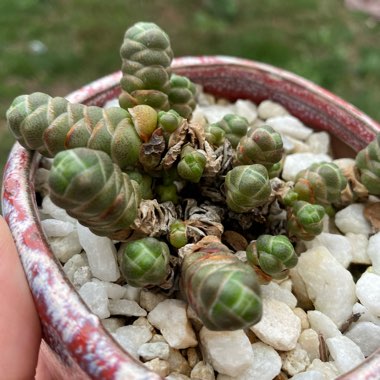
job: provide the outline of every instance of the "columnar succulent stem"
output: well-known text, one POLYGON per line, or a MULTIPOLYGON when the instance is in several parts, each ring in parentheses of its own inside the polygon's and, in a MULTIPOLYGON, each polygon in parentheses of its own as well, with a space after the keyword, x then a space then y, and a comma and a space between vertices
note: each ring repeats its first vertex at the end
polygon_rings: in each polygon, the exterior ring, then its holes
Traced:
POLYGON ((220 243, 210 243, 193 252, 189 252, 184 258, 182 265, 181 288, 191 306, 197 313, 206 327, 211 330, 233 330, 246 328, 259 321, 262 314, 262 303, 260 297, 260 289, 254 270, 248 265, 242 262, 229 251, 227 247, 220 243))
POLYGON ((133 110, 132 114, 118 107, 104 108, 71 103, 60 97, 53 98, 43 93, 35 93, 20 96, 15 99, 7 112, 7 120, 10 129, 21 144, 26 148, 36 150, 42 154, 51 157, 62 150, 79 147, 85 147, 106 152, 122 169, 136 167, 139 163, 139 151, 143 141, 147 140, 157 125, 157 113, 150 107, 145 105, 133 110))
POLYGON ((58 153, 54 159, 49 178, 50 196, 53 202, 66 210, 68 214, 78 219, 80 223, 89 227, 95 234, 103 236, 111 236, 127 229, 133 222, 137 216, 138 207, 141 199, 139 185, 134 181, 129 179, 128 175, 122 172, 118 166, 114 164, 106 153, 86 148, 76 148, 58 153))

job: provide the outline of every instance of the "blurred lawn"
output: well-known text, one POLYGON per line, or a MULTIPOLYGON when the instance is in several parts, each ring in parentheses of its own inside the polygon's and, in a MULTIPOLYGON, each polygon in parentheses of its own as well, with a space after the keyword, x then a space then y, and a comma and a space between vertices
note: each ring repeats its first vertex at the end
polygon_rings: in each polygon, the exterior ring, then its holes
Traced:
POLYGON ((349 101, 376 119, 380 121, 380 25, 365 15, 348 11, 340 0, 268 0, 264 2, 249 0, 195 0, 191 1, 171 0, 0 0, 0 171, 4 165, 13 140, 7 130, 3 115, 15 96, 36 91, 42 91, 54 96, 62 96, 87 83, 120 68, 119 48, 126 28, 138 21, 154 21, 169 33, 176 56, 186 55, 219 54, 244 57, 272 64, 292 71, 325 87, 349 101))

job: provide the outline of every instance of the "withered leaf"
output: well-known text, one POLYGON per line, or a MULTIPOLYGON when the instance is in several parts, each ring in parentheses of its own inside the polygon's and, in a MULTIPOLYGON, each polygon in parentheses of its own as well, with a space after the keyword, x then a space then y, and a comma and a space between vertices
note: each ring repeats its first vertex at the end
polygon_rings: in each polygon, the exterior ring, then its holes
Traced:
POLYGON ((377 203, 369 203, 365 206, 364 210, 364 214, 365 218, 369 221, 376 232, 380 231, 380 202, 375 202, 377 203))

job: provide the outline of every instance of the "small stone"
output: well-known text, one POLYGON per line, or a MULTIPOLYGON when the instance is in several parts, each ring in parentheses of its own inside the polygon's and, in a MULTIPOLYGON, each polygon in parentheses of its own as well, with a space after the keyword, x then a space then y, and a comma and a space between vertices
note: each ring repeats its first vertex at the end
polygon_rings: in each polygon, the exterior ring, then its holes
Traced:
POLYGON ((108 332, 113 333, 119 328, 125 326, 126 322, 124 318, 110 317, 111 318, 103 319, 102 319, 101 323, 108 332))
POLYGON ((293 116, 289 115, 282 116, 277 116, 266 119, 266 124, 270 126, 278 132, 287 136, 292 137, 299 140, 305 140, 313 133, 312 129, 305 126, 300 120, 293 116))
POLYGON ((149 313, 148 318, 149 322, 159 330, 172 348, 182 349, 197 345, 197 340, 195 334, 187 317, 186 310, 186 303, 180 300, 172 299, 167 299, 160 303, 149 313))
POLYGON ((252 123, 257 117, 257 108, 255 104, 249 100, 238 99, 234 104, 234 113, 238 115, 247 119, 248 123, 252 123))
POLYGON ((257 342, 252 345, 253 353, 253 358, 250 365, 247 370, 238 376, 229 376, 221 374, 218 375, 217 380, 251 380, 255 379, 260 380, 271 380, 275 378, 280 374, 281 368, 281 359, 279 354, 271 347, 261 342, 257 342))
POLYGON ((282 362, 282 369, 287 372, 290 376, 294 376, 296 374, 305 370, 310 364, 310 360, 307 351, 298 345, 295 349, 285 352, 281 354, 282 362))
POLYGON ((358 365, 364 360, 364 356, 359 347, 351 340, 345 336, 340 336, 327 339, 326 342, 331 356, 334 360, 334 364, 340 373, 344 373, 347 372, 358 365))
POLYGON ((150 341, 151 343, 158 342, 163 342, 167 343, 164 337, 160 334, 155 333, 151 339, 150 341))
POLYGON ((306 141, 310 148, 311 152, 316 153, 330 154, 330 137, 329 133, 323 131, 321 132, 316 132, 311 134, 306 141))
POLYGON ((138 359, 138 350, 143 344, 148 342, 152 337, 152 333, 149 327, 128 325, 129 326, 124 326, 117 329, 115 333, 112 334, 121 346, 129 353, 135 358, 138 359))
POLYGON ((355 284, 350 272, 343 267, 330 253, 325 247, 320 246, 308 250, 301 254, 298 261, 297 270, 305 283, 309 297, 313 302, 315 309, 320 311, 328 316, 339 326, 345 322, 351 314, 353 305, 357 299, 355 293, 355 284))
POLYGON ((262 299, 266 299, 271 298, 286 303, 291 309, 295 308, 297 304, 297 300, 295 296, 288 290, 282 287, 276 283, 272 281, 270 283, 263 285, 261 285, 261 293, 262 299))
POLYGON ((352 248, 352 256, 351 263, 370 265, 371 261, 367 251, 368 249, 368 236, 364 234, 359 234, 347 232, 346 236, 350 243, 352 248))
POLYGON ((302 372, 295 375, 296 376, 291 377, 291 380, 324 380, 325 378, 323 374, 317 371, 311 370, 303 372, 302 372))
POLYGON ((342 335, 340 331, 336 325, 328 316, 317 310, 311 310, 307 312, 307 313, 311 328, 319 334, 321 334, 325 340, 332 337, 336 337, 342 335))
POLYGON ((191 379, 198 380, 215 380, 214 370, 211 365, 203 361, 199 361, 192 370, 190 376, 191 379))
POLYGON ((89 228, 83 226, 79 223, 77 223, 77 227, 80 244, 81 244, 87 255, 89 265, 94 276, 101 280, 108 281, 116 281, 120 276, 118 265, 116 259, 116 249, 113 243, 109 238, 97 236, 90 231, 89 228))
POLYGON ((109 302, 109 308, 111 315, 134 316, 146 316, 147 312, 138 305, 137 302, 124 299, 118 299, 114 300, 110 299, 109 302))
POLYGON ((319 359, 314 359, 310 366, 308 367, 308 371, 316 371, 320 373, 324 376, 323 379, 325 380, 329 380, 334 379, 338 376, 339 372, 335 366, 332 362, 324 362, 319 359))
POLYGON ((53 237, 62 237, 66 236, 74 230, 74 226, 73 223, 68 222, 54 219, 46 219, 41 221, 41 226, 44 232, 44 233, 48 238, 53 237))
POLYGON ((66 211, 63 209, 55 205, 51 200, 49 196, 45 196, 42 201, 42 207, 41 211, 46 214, 50 215, 52 218, 63 221, 68 222, 69 222, 75 225, 77 223, 76 219, 68 215, 66 211))
POLYGON ((91 271, 89 266, 82 266, 75 271, 72 282, 75 288, 78 289, 86 283, 91 281, 92 275, 91 271))
POLYGON ((356 293, 361 303, 368 309, 370 313, 377 317, 380 317, 380 275, 373 273, 368 272, 364 272, 357 282, 356 287, 356 293))
POLYGON ((200 360, 198 353, 196 349, 192 347, 191 347, 187 349, 187 360, 191 368, 193 368, 200 360))
POLYGON ((284 147, 286 153, 310 153, 310 149, 309 145, 304 142, 289 136, 285 136, 287 141, 291 143, 292 147, 290 150, 289 147, 284 147))
POLYGON ((151 330, 152 334, 153 334, 155 330, 154 327, 153 327, 145 316, 140 316, 131 324, 135 326, 140 326, 147 327, 151 330))
POLYGON ((187 315, 193 327, 197 332, 203 327, 203 323, 202 321, 194 310, 188 304, 186 311, 187 311, 187 315))
POLYGON ((352 258, 352 246, 350 240, 346 236, 324 232, 316 236, 313 240, 304 242, 308 250, 315 247, 322 246, 328 249, 331 254, 336 258, 339 263, 341 263, 344 268, 347 268, 351 262, 352 258))
POLYGON ((339 230, 345 234, 349 233, 364 234, 368 236, 371 232, 371 225, 364 216, 364 204, 354 203, 344 208, 336 213, 335 218, 335 223, 339 230))
POLYGON ((380 318, 379 318, 375 316, 364 306, 360 303, 355 303, 353 307, 353 314, 360 314, 360 318, 359 316, 358 322, 371 322, 375 324, 380 326, 380 318))
POLYGON ((300 318, 301 324, 301 329, 304 330, 309 328, 310 326, 308 318, 306 312, 302 309, 298 307, 297 307, 293 309, 294 314, 300 318))
POLYGON ((299 345, 306 351, 310 360, 311 361, 312 361, 317 358, 319 359, 320 358, 319 349, 319 340, 318 333, 313 329, 309 328, 302 331, 298 341, 299 345))
POLYGON ((80 253, 82 251, 82 247, 79 240, 77 232, 73 231, 66 236, 60 237, 50 238, 49 241, 50 246, 56 258, 62 263, 66 263, 69 259, 75 255, 80 253))
POLYGON ((345 337, 346 336, 359 346, 361 350, 365 357, 366 357, 373 353, 376 349, 380 347, 380 326, 377 325, 371 322, 358 322, 353 325, 350 330, 345 333, 345 337))
POLYGON ((225 115, 234 113, 234 106, 231 104, 230 106, 216 104, 212 105, 199 107, 201 106, 196 106, 196 110, 200 110, 203 114, 207 120, 209 124, 218 122, 223 119, 225 115))
POLYGON ((380 275, 380 232, 377 233, 370 237, 367 249, 367 254, 370 259, 372 264, 372 268, 373 272, 379 275, 380 275))
POLYGON ((261 102, 257 108, 257 111, 260 118, 265 120, 271 118, 279 116, 284 116, 289 114, 289 113, 281 104, 274 102, 270 100, 265 100, 261 102))
POLYGON ((142 289, 140 293, 140 297, 139 302, 140 306, 142 307, 149 312, 153 310, 160 302, 164 301, 167 297, 163 294, 158 292, 154 292, 144 289, 142 289))
POLYGON ((289 274, 290 277, 292 281, 292 291, 295 295, 298 301, 298 306, 306 310, 313 309, 314 307, 312 301, 311 301, 307 291, 306 285, 299 272, 297 266, 295 267, 290 269, 289 274))
POLYGON ((301 332, 301 322, 300 320, 285 303, 272 299, 263 299, 263 315, 261 321, 250 328, 263 342, 278 350, 288 351, 295 348, 296 344, 301 332))
POLYGON ((305 153, 293 153, 295 154, 290 154, 285 157, 283 170, 282 174, 282 178, 287 181, 294 181, 297 174, 302 170, 307 169, 310 165, 314 163, 325 162, 330 162, 332 161, 331 157, 325 154, 305 153))
POLYGON ((189 364, 187 361, 178 349, 175 349, 171 347, 170 346, 168 362, 169 364, 170 372, 177 372, 183 374, 187 376, 190 376, 191 368, 189 364))
POLYGON ((69 279, 71 281, 73 281, 74 274, 81 266, 85 266, 89 264, 88 263, 86 256, 83 254, 75 254, 64 264, 63 269, 66 275, 69 279))
POLYGON ((166 377, 165 376, 165 380, 190 380, 190 378, 189 377, 179 373, 173 372, 166 377))
POLYGON ((102 319, 107 318, 111 315, 108 308, 108 299, 107 294, 103 286, 92 282, 88 282, 79 289, 79 293, 83 300, 92 312, 100 318, 102 319))
MULTIPOLYGON (((124 297, 125 298, 129 300, 139 302, 140 298, 140 295, 142 288, 133 287, 127 284, 126 283, 123 287, 125 288, 125 292, 124 297)), ((143 307, 142 304, 141 306, 143 307)))
POLYGON ((169 358, 169 352, 170 352, 168 344, 163 342, 157 342, 153 343, 145 343, 139 347, 137 354, 145 361, 150 360, 157 358, 161 359, 166 360, 169 358))
POLYGON ((122 286, 111 282, 98 280, 99 279, 95 278, 94 277, 93 282, 97 282, 104 286, 106 290, 109 299, 119 299, 123 298, 126 292, 126 289, 122 286))
POLYGON ((248 368, 251 364, 253 360, 253 351, 249 340, 243 330, 227 331, 214 331, 208 330, 205 326, 199 331, 200 343, 203 347, 205 358, 214 368, 217 372, 230 376, 241 376, 248 368))
POLYGON ((160 376, 162 377, 166 377, 170 373, 169 366, 168 362, 164 360, 156 358, 150 361, 145 362, 144 364, 147 368, 156 373, 160 376))

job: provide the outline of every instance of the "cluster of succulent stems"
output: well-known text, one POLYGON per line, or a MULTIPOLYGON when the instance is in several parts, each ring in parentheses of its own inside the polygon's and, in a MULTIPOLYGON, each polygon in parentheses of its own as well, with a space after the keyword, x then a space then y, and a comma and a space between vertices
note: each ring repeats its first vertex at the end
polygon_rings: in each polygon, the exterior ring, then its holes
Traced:
MULTIPOLYGON (((341 169, 332 162, 317 163, 300 172, 293 183, 286 183, 286 192, 276 192, 271 183, 281 172, 284 153, 281 135, 268 125, 252 127, 245 118, 232 114, 224 116, 219 122, 202 126, 192 124, 191 116, 196 104, 196 85, 189 79, 171 73, 172 52, 168 36, 156 24, 138 23, 127 30, 121 49, 122 69, 120 107, 105 108, 71 103, 63 98, 37 93, 16 97, 7 112, 7 119, 10 130, 22 146, 53 159, 49 180, 49 194, 53 202, 96 234, 122 241, 119 253, 121 272, 126 282, 132 286, 166 288, 179 282, 182 294, 207 328, 214 330, 234 330, 248 327, 260 320, 262 313, 260 284, 273 279, 284 279, 299 260, 292 245, 298 240, 310 240, 322 232, 325 213, 331 216, 342 203, 342 194, 350 184, 341 169), (254 237, 245 248, 247 261, 240 260, 231 247, 221 242, 221 237, 212 235, 197 239, 190 232, 190 221, 180 217, 172 219, 161 236, 142 236, 135 227, 142 201, 157 199, 160 205, 173 204, 180 208, 182 199, 190 195, 201 202, 215 203, 228 210, 220 219, 228 224, 228 216, 257 214, 275 201, 286 211, 283 235, 255 234, 254 230, 248 233, 254 237), (229 148, 233 158, 225 171, 213 172, 211 179, 220 195, 217 201, 203 196, 201 191, 205 176, 210 180, 210 151, 215 152, 221 145, 229 148)), ((358 178, 371 194, 380 195, 380 136, 356 156, 358 178)))

